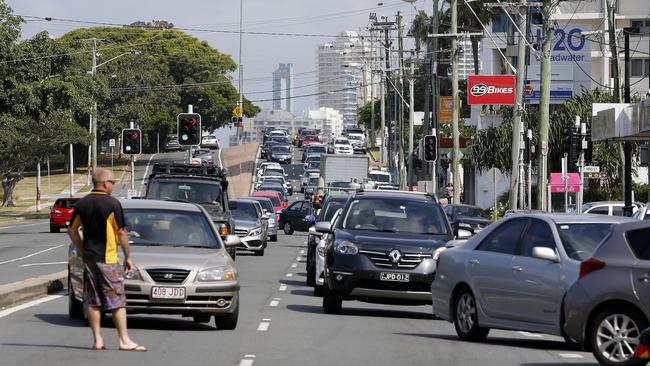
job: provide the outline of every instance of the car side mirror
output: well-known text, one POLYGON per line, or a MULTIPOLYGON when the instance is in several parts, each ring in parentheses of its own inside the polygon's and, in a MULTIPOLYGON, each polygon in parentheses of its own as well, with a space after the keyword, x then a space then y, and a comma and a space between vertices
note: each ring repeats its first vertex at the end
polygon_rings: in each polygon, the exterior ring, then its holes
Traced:
POLYGON ((468 239, 472 236, 472 232, 464 229, 459 229, 457 230, 456 239, 459 240, 464 240, 468 239))
POLYGON ((313 235, 319 238, 322 237, 322 233, 321 233, 317 231, 315 226, 311 226, 308 231, 309 234, 312 235, 313 235))
POLYGON ((322 221, 320 222, 316 222, 315 226, 314 227, 316 232, 318 232, 324 234, 329 234, 333 233, 333 231, 331 227, 331 223, 327 221, 322 221))
POLYGON ((559 262, 559 258, 554 249, 553 249, 546 247, 534 247, 532 252, 532 256, 535 258, 546 260, 557 263, 559 262))
POLYGON ((269 220, 270 218, 270 214, 266 213, 265 212, 262 216, 262 220, 269 220))
POLYGON ((241 242, 240 238, 236 235, 227 235, 226 239, 225 240, 225 246, 228 247, 232 247, 237 246, 241 244, 241 242))

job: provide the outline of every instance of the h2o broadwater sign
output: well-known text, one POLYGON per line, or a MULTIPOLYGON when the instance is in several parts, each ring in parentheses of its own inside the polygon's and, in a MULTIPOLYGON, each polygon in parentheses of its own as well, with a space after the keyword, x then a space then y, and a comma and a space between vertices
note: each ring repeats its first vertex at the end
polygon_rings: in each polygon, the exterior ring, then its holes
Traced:
POLYGON ((515 76, 513 75, 474 76, 469 74, 467 81, 468 89, 468 104, 487 105, 515 105, 515 76))

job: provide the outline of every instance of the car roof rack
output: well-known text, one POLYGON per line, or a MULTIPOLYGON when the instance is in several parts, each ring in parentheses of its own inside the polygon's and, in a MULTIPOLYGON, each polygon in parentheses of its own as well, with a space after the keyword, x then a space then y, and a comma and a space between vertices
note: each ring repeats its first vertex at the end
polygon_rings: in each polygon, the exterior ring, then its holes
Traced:
POLYGON ((155 163, 152 170, 151 176, 160 175, 185 176, 194 176, 218 178, 224 178, 226 174, 226 170, 211 164, 195 164, 173 163, 155 163))

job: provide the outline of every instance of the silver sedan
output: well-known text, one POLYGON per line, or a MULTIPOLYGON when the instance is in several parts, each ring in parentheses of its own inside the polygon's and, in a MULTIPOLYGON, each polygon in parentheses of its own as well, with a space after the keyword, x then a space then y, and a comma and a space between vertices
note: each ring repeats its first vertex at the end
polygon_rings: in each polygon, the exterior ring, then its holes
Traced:
POLYGON ((613 225, 632 221, 628 218, 584 215, 522 214, 510 217, 485 229, 461 246, 443 251, 439 257, 437 272, 432 284, 433 312, 437 316, 454 323, 458 336, 463 340, 483 341, 487 336, 490 328, 536 332, 563 336, 562 323, 562 300, 567 290, 579 276, 580 262, 588 259, 598 246, 611 233, 613 225))

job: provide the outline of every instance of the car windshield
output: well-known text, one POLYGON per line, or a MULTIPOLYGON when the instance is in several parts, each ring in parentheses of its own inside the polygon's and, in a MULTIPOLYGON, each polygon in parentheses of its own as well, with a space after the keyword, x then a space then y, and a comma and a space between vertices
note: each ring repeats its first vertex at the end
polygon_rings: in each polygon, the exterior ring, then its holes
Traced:
POLYGON ((458 216, 471 217, 481 217, 481 210, 475 207, 464 207, 460 206, 462 207, 457 207, 456 210, 458 216))
POLYGON ((255 208, 254 204, 249 202, 235 201, 235 208, 231 210, 232 214, 235 219, 246 220, 254 220, 258 218, 257 214, 257 210, 255 208))
POLYGON ((194 203, 212 203, 221 204, 220 199, 222 193, 220 184, 204 182, 194 181, 162 180, 155 180, 149 184, 151 185, 147 194, 147 199, 184 201, 194 203))
POLYGON ((336 139, 334 143, 335 144, 349 145, 350 144, 349 140, 345 139, 336 139))
POLYGON ((329 183, 329 186, 335 188, 352 188, 352 183, 350 182, 346 182, 337 181, 329 183))
POLYGON ((314 133, 314 131, 312 130, 304 130, 302 131, 301 131, 300 135, 303 137, 310 135, 313 135, 314 133))
POLYGON ((125 209, 124 213, 128 229, 129 243, 134 246, 170 246, 216 248, 221 247, 214 230, 206 216, 201 212, 195 212, 175 210, 135 209, 125 209))
POLYGON ((377 173, 370 173, 369 175, 371 179, 377 182, 388 183, 390 183, 390 176, 389 174, 377 173))
POLYGON ((362 135, 357 135, 349 134, 348 137, 349 140, 355 140, 359 141, 363 140, 363 139, 362 135))
POLYGON ((319 182, 320 177, 310 177, 307 184, 309 186, 317 186, 319 182))
POLYGON ((269 196, 269 199, 259 199, 256 201, 260 202, 261 205, 263 209, 269 212, 274 212, 273 204, 271 199, 269 196))
POLYGON ((307 135, 305 138, 306 141, 319 141, 318 136, 311 135, 307 135))
POLYGON ((314 153, 321 154, 326 152, 325 147, 323 146, 311 146, 313 147, 309 147, 305 153, 313 154, 314 153))
POLYGON ((586 223, 581 224, 559 224, 557 227, 562 242, 566 252, 569 257, 575 260, 580 261, 590 258, 601 242, 607 238, 612 229, 612 224, 608 223, 586 223))
POLYGON ((263 178, 263 183, 271 183, 271 182, 283 184, 285 183, 283 177, 277 176, 268 176, 263 178))
POLYGON ((323 216, 323 220, 321 221, 331 221, 331 220, 338 209, 342 208, 345 202, 343 201, 332 201, 328 203, 323 216))
POLYGON ((286 146, 274 146, 272 149, 273 152, 276 153, 290 153, 290 147, 286 146))
POLYGON ((278 144, 278 142, 274 141, 267 141, 264 145, 265 148, 269 149, 273 147, 273 146, 278 144))
POLYGON ((447 235, 447 227, 443 211, 431 202, 421 200, 387 199, 383 197, 355 199, 347 211, 343 225, 343 229, 389 232, 429 235, 447 235))
POLYGON ((280 199, 275 195, 270 195, 268 196, 259 196, 257 197, 262 197, 270 199, 273 205, 274 206, 276 207, 281 205, 280 199))
POLYGON ((307 168, 308 169, 320 169, 321 163, 320 161, 312 161, 308 163, 307 168))
POLYGON ((66 209, 74 208, 77 201, 75 198, 75 200, 67 199, 63 199, 56 202, 55 206, 66 209))

